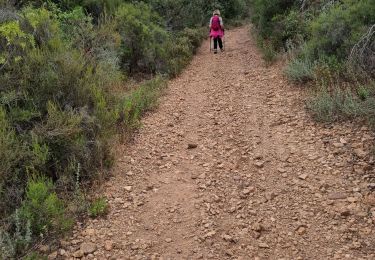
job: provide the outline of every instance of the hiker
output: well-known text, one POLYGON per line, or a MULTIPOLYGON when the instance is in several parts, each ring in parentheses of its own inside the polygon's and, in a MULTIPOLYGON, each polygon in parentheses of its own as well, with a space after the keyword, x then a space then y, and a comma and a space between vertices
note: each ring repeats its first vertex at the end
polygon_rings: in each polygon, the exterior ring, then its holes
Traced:
POLYGON ((220 47, 221 51, 224 51, 223 46, 222 38, 224 35, 224 26, 222 17, 220 16, 220 12, 219 10, 215 10, 213 13, 213 17, 210 20, 210 37, 214 39, 214 54, 217 54, 217 46, 219 43, 219 49, 220 47))

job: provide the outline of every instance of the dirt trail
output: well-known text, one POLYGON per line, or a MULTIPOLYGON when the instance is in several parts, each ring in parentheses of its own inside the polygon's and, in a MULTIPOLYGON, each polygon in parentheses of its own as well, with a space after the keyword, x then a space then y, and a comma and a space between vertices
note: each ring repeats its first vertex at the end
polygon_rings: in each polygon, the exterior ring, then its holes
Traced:
POLYGON ((371 177, 373 160, 367 151, 374 138, 369 129, 351 124, 336 126, 322 126, 313 122, 304 109, 304 92, 287 84, 278 65, 266 69, 247 27, 227 32, 227 51, 217 55, 210 54, 206 41, 190 65, 180 77, 170 82, 167 94, 163 97, 159 108, 143 120, 143 126, 132 145, 124 145, 118 155, 119 160, 115 175, 106 185, 104 192, 109 199, 111 211, 105 219, 90 220, 85 224, 77 227, 71 240, 63 243, 64 250, 58 252, 66 257, 86 255, 85 259, 294 259, 375 259, 374 246, 375 198, 368 190, 364 177, 371 177), (187 149, 188 144, 197 144, 197 149, 187 149))

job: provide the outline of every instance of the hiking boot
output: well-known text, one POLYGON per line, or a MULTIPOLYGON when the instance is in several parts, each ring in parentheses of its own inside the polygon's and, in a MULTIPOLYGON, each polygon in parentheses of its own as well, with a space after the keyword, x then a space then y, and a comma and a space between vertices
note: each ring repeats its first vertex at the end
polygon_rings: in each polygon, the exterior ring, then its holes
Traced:
POLYGON ((217 49, 214 49, 214 54, 217 54, 218 53, 217 49))

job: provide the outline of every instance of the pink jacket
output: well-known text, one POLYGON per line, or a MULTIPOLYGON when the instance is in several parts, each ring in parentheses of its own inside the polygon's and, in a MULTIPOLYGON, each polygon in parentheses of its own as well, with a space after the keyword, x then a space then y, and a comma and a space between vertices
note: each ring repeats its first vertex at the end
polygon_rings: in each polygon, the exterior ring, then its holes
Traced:
MULTIPOLYGON (((221 29, 217 31, 215 31, 211 29, 210 30, 210 37, 216 38, 220 37, 218 38, 222 38, 224 35, 224 31, 225 30, 221 29)), ((221 16, 220 18, 220 23, 223 29, 223 22, 221 16)), ((211 28, 212 21, 213 17, 210 20, 210 28, 211 28)))

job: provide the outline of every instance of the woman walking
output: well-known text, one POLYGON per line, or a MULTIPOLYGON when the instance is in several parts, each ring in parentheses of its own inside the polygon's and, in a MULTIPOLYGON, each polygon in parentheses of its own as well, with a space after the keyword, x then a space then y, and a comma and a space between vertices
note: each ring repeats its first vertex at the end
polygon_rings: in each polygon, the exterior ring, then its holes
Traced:
POLYGON ((217 50, 218 44, 221 51, 224 51, 222 39, 224 35, 224 27, 223 20, 220 14, 220 10, 216 10, 213 12, 213 16, 210 20, 210 37, 213 38, 214 42, 214 54, 217 54, 217 50))

